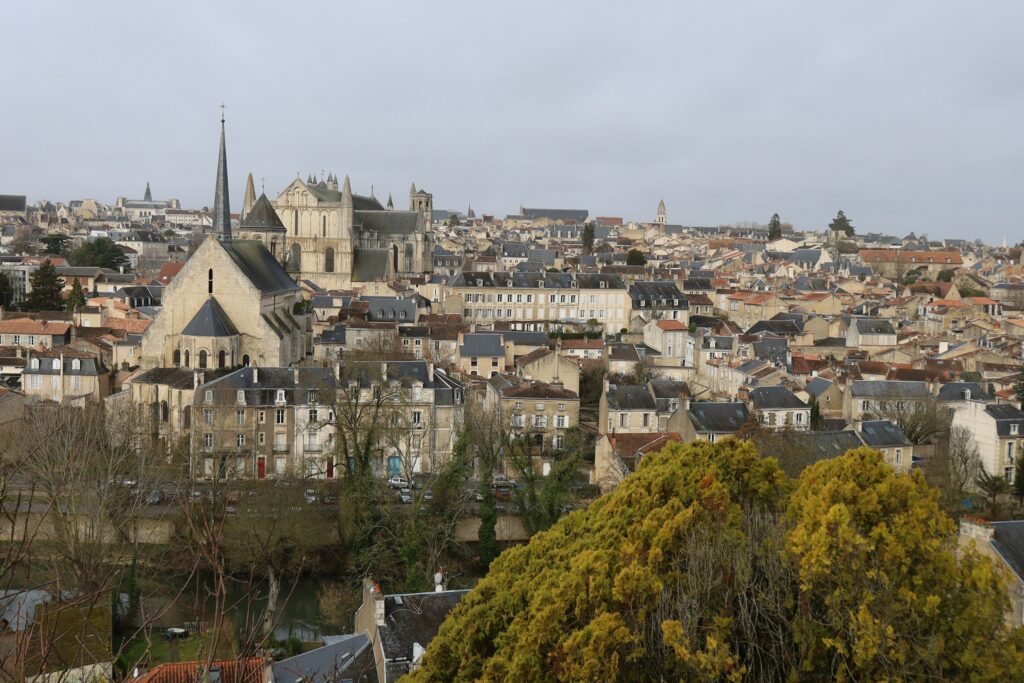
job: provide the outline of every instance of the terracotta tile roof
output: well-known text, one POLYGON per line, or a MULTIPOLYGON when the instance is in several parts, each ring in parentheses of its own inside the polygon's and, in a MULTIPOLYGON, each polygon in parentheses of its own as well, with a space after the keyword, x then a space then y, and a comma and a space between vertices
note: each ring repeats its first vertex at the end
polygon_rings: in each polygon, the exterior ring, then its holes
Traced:
POLYGON ((169 262, 162 265, 155 279, 166 285, 177 275, 184 266, 186 262, 169 262))
POLYGON ((152 321, 147 319, 119 318, 107 317, 102 325, 113 330, 122 330, 129 334, 142 334, 147 330, 152 321))
POLYGON ((656 326, 665 331, 683 331, 687 329, 679 320, 659 320, 656 326))
MULTIPOLYGON (((200 676, 199 669, 206 663, 194 662, 179 662, 156 666, 138 678, 134 679, 135 683, 194 683, 198 680, 207 680, 200 676)), ((221 683, 262 683, 265 665, 262 658, 255 657, 246 659, 213 661, 210 668, 219 667, 221 683)))
POLYGON ((963 261, 959 252, 955 251, 916 251, 897 249, 861 249, 858 253, 862 261, 867 265, 878 262, 889 263, 887 262, 922 265, 962 265, 963 261))
POLYGON ((71 326, 69 323, 58 323, 46 322, 28 319, 13 319, 0 321, 0 334, 25 334, 50 335, 67 334, 71 326))
POLYGON ((569 339, 562 342, 562 349, 567 350, 586 349, 599 350, 603 349, 605 345, 604 340, 600 339, 569 339))

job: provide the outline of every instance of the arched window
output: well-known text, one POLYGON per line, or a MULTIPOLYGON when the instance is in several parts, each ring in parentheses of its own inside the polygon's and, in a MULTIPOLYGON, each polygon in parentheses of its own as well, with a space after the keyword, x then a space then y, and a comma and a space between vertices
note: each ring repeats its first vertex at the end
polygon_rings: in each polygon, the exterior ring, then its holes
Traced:
POLYGON ((324 265, 325 272, 333 273, 335 265, 334 266, 335 254, 333 248, 327 248, 325 252, 325 267, 324 265))
POLYGON ((291 270, 297 272, 301 270, 301 246, 297 243, 293 243, 290 250, 290 254, 288 262, 291 270))
POLYGON ((392 247, 392 260, 393 270, 395 273, 399 273, 398 260, 398 255, 399 251, 397 245, 393 244, 392 247))
POLYGON ((299 213, 297 209, 293 210, 294 218, 293 222, 294 230, 294 234, 298 236, 299 222, 299 213))
POLYGON ((184 367, 190 367, 190 352, 191 351, 187 350, 184 353, 184 367))
POLYGON ((168 405, 166 400, 161 402, 160 410, 161 414, 161 421, 168 422, 169 418, 169 410, 168 405))
POLYGON ((270 243, 270 251, 272 255, 276 258, 278 258, 277 247, 277 243, 276 239, 272 239, 270 243))
POLYGON ((247 368, 250 364, 250 358, 248 354, 244 354, 242 358, 242 365, 247 368))
POLYGON ((326 238, 327 226, 327 217, 325 213, 322 217, 322 236, 326 238))
POLYGON ((38 369, 39 367, 39 359, 37 358, 33 358, 31 362, 31 365, 32 369, 38 369))
POLYGON ((198 365, 199 368, 207 368, 207 354, 206 350, 202 350, 199 352, 198 365))
POLYGON ((226 351, 222 349, 218 354, 218 368, 226 368, 226 351))
POLYGON ((179 349, 175 349, 173 353, 173 363, 174 367, 179 367, 181 362, 181 352, 179 349))
POLYGON ((81 369, 81 361, 78 359, 73 359, 72 361, 72 365, 71 369, 76 371, 81 369))
POLYGON ((213 272, 212 268, 208 270, 208 293, 211 294, 213 293, 213 277, 214 279, 213 272))

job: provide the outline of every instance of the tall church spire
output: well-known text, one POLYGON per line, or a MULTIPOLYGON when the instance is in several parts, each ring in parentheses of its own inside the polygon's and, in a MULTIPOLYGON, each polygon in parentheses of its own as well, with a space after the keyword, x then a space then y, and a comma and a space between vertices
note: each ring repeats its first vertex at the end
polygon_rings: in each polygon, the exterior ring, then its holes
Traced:
POLYGON ((152 201, 152 195, 149 182, 147 180, 146 187, 144 197, 144 201, 152 201))
POLYGON ((252 173, 250 172, 247 178, 245 193, 244 193, 242 209, 240 216, 240 221, 246 217, 252 209, 256 201, 256 197, 254 187, 254 181, 252 173))
POLYGON ((340 203, 341 207, 350 208, 353 206, 353 198, 349 176, 345 175, 342 191, 342 195, 340 203))
POLYGON ((219 240, 231 240, 231 222, 225 136, 225 121, 222 109, 221 125, 222 124, 217 174, 213 222, 213 233, 219 240))

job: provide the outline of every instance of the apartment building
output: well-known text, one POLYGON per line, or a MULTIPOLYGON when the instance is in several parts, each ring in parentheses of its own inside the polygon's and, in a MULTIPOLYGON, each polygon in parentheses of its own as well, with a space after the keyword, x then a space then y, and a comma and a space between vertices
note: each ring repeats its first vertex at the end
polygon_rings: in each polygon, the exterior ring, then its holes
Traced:
POLYGON ((527 272, 462 272, 453 278, 446 288, 445 306, 448 313, 461 313, 466 323, 509 323, 514 329, 541 330, 569 323, 580 325, 597 322, 608 332, 616 332, 628 326, 631 305, 624 281, 618 275, 527 272))

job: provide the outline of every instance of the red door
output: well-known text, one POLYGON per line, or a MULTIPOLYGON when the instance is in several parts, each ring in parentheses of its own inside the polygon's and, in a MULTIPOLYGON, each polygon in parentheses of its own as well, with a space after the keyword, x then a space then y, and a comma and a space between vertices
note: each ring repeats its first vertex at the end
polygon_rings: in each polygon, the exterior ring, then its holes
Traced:
POLYGON ((327 479, 333 479, 334 475, 334 464, 333 459, 328 459, 327 464, 327 479))
POLYGON ((257 474, 259 479, 265 479, 266 475, 266 463, 264 458, 259 458, 257 464, 257 474))

